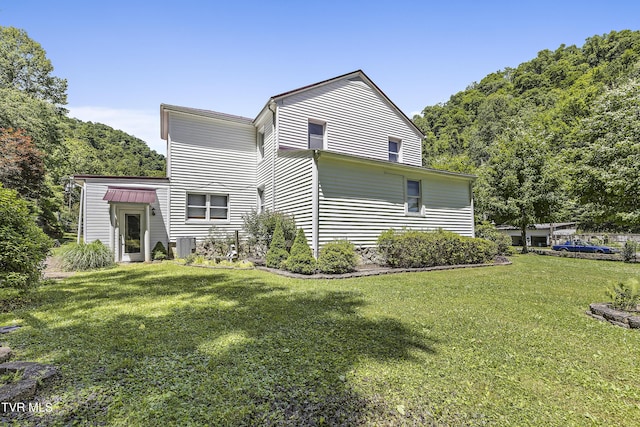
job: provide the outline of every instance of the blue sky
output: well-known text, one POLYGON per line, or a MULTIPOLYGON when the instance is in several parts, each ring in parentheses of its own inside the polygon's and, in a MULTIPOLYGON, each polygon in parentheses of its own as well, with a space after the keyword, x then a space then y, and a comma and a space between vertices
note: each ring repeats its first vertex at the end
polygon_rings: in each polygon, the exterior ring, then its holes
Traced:
POLYGON ((590 1, 414 1, 277 1, 162 1, 112 0, 107 2, 77 1, 0 0, 0 26, 20 27, 43 46, 55 68, 54 75, 67 79, 70 115, 85 120, 101 122, 130 133, 148 142, 151 147, 164 154, 164 143, 159 136, 159 104, 165 103, 254 117, 270 96, 361 68, 409 117, 426 107, 443 101, 487 74, 532 59, 542 49, 555 49, 561 44, 581 46, 587 37, 625 29, 640 30, 640 2, 629 0, 590 1))

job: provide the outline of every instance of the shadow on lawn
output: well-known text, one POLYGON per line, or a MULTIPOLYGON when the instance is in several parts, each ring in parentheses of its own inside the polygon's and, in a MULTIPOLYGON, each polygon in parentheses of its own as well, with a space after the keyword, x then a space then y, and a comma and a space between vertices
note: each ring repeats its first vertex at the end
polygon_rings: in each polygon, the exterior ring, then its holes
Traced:
POLYGON ((366 302, 356 293, 324 290, 314 281, 308 287, 290 286, 287 281, 255 272, 240 275, 217 271, 186 269, 182 278, 164 277, 151 268, 132 271, 123 270, 105 271, 66 280, 63 285, 43 290, 43 304, 39 310, 54 310, 69 321, 53 327, 31 315, 23 315, 26 324, 33 327, 20 330, 25 344, 36 341, 43 344, 33 350, 33 357, 58 353, 52 362, 62 368, 63 374, 59 389, 76 389, 76 401, 60 398, 59 408, 37 419, 39 423, 102 422, 141 425, 174 424, 241 425, 353 425, 364 423, 394 423, 400 415, 375 396, 362 396, 350 385, 349 374, 358 363, 368 361, 410 360, 412 351, 433 352, 433 339, 419 335, 394 319, 370 319, 357 313, 366 302), (145 309, 144 304, 162 300, 177 301, 173 308, 145 309), (110 314, 100 318, 86 313, 106 308, 110 314))

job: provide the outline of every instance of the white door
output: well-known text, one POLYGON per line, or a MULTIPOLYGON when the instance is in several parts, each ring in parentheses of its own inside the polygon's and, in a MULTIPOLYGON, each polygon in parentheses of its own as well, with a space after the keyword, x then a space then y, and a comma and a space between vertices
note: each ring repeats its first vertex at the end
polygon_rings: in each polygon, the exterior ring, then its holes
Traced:
POLYGON ((125 212, 122 213, 121 232, 121 260, 126 262, 129 261, 144 261, 143 234, 144 234, 143 221, 143 212, 137 211, 125 212))

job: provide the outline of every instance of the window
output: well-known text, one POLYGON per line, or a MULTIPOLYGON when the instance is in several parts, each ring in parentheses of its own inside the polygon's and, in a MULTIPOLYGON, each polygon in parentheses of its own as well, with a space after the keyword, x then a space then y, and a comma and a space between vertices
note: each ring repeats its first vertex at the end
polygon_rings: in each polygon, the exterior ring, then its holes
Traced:
POLYGON ((416 214, 421 214, 421 200, 420 181, 406 180, 407 188, 406 197, 407 213, 416 214))
POLYGON ((258 161, 262 160, 264 156, 264 139, 265 135, 264 132, 258 132, 257 135, 257 145, 258 157, 258 161))
POLYGON ((388 143, 388 160, 392 162, 400 162, 400 152, 401 142, 398 140, 396 140, 389 138, 388 143))
POLYGON ((324 139, 325 125, 320 123, 315 122, 308 122, 308 148, 311 149, 319 149, 319 150, 324 148, 324 139))
POLYGON ((187 219, 198 220, 227 220, 229 211, 228 201, 229 201, 228 195, 200 194, 187 194, 187 219))

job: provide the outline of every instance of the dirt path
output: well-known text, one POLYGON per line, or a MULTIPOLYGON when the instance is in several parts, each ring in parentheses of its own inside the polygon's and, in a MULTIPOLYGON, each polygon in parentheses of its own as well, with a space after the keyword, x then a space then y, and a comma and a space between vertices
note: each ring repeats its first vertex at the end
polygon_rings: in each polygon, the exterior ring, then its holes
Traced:
POLYGON ((69 272, 62 269, 61 263, 59 258, 50 256, 45 260, 46 266, 44 272, 44 279, 61 279, 66 278, 72 276, 76 272, 69 272))

